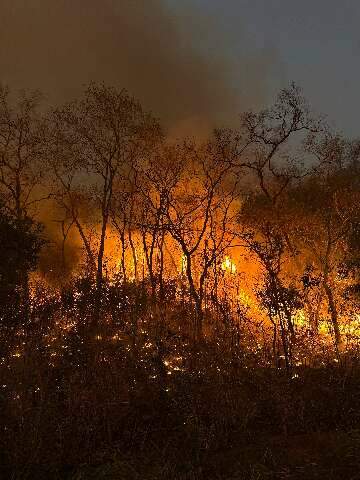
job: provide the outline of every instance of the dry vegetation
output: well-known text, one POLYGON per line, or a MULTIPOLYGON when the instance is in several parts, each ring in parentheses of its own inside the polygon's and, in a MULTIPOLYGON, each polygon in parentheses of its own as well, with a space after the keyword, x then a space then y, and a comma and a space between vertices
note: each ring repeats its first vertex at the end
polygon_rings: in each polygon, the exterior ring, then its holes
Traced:
POLYGON ((4 478, 21 479, 273 479, 358 478, 360 437, 359 306, 359 242, 360 208, 359 143, 330 132, 324 120, 314 117, 296 85, 281 91, 273 106, 260 112, 243 113, 238 130, 216 130, 204 144, 186 139, 170 144, 156 119, 125 92, 102 85, 90 85, 81 99, 44 113, 39 93, 24 93, 15 99, 5 87, 0 90, 0 430, 0 463, 4 478))

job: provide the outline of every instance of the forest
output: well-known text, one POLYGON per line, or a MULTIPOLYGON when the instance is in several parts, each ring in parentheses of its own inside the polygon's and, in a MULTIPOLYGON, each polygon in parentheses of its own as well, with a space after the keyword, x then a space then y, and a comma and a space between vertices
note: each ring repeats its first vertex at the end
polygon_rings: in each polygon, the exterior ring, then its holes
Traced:
POLYGON ((154 113, 148 112, 129 92, 104 84, 90 83, 77 100, 50 108, 37 91, 16 92, 4 86, 0 88, 0 469, 4 479, 233 480, 359 478, 360 414, 360 141, 333 130, 327 118, 314 112, 295 83, 280 91, 271 106, 239 114, 237 126, 216 129, 206 138, 175 138, 169 135, 154 113))

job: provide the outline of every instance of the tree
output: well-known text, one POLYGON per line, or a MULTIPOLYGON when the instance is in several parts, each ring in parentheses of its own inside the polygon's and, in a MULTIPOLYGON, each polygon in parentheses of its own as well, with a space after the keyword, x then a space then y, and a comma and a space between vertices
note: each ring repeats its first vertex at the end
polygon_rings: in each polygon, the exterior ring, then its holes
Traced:
POLYGON ((182 250, 183 268, 188 284, 190 295, 195 305, 196 316, 195 323, 195 338, 200 340, 202 336, 203 306, 206 290, 206 282, 210 280, 211 266, 217 266, 227 249, 231 247, 235 234, 231 228, 234 220, 237 195, 237 182, 231 174, 231 166, 218 162, 216 157, 211 156, 211 145, 206 145, 201 148, 184 146, 178 153, 175 182, 168 184, 170 188, 161 190, 166 206, 165 210, 167 226, 169 233, 182 250))
POLYGON ((91 84, 86 90, 83 98, 55 110, 53 115, 52 144, 53 167, 58 188, 56 197, 63 207, 69 220, 76 226, 82 239, 96 278, 97 289, 101 291, 106 236, 114 194, 115 184, 124 176, 134 163, 139 161, 145 155, 149 148, 161 138, 160 128, 156 120, 149 114, 144 112, 139 103, 125 92, 103 85, 91 84), (94 223, 99 226, 100 232, 96 231, 97 241, 96 253, 94 251, 83 223, 79 206, 81 196, 91 200, 99 214, 94 223))
MULTIPOLYGON (((164 297, 164 288, 165 248, 171 254, 172 247, 168 248, 167 238, 169 234, 168 214, 169 210, 169 199, 173 192, 180 184, 184 166, 181 147, 163 143, 153 153, 142 166, 139 172, 138 181, 138 189, 141 196, 139 214, 138 227, 141 234, 146 263, 153 294, 155 294, 157 282, 159 285, 160 298, 164 297)), ((179 270, 175 261, 175 271, 179 270)))
MULTIPOLYGON (((11 223, 14 228, 12 234, 17 235, 20 231, 26 236, 27 229, 31 229, 30 223, 35 219, 36 207, 41 202, 49 198, 45 182, 47 170, 44 160, 44 122, 40 110, 41 96, 39 92, 20 92, 15 101, 11 98, 9 89, 0 85, 0 191, 1 209, 13 223, 15 219, 17 224, 11 223)), ((29 268, 22 269, 21 288, 22 303, 27 313, 29 301, 29 293, 28 276, 29 268)), ((27 253, 20 250, 24 255, 27 253)))
POLYGON ((250 186, 251 195, 243 195, 243 203, 239 214, 238 237, 257 258, 265 272, 264 287, 267 293, 270 318, 273 322, 272 311, 278 319, 286 362, 290 365, 291 345, 295 338, 289 289, 284 283, 282 272, 284 255, 296 255, 294 246, 290 242, 288 232, 289 219, 284 214, 282 203, 290 186, 314 170, 310 160, 310 147, 318 136, 322 136, 325 130, 319 119, 314 119, 300 89, 293 84, 289 88, 282 90, 278 96, 273 106, 259 112, 248 112, 242 115, 242 122, 239 130, 216 130, 213 145, 214 152, 224 165, 230 165, 238 179, 239 185, 243 185, 246 177, 250 186), (305 162, 309 162, 307 168, 302 167, 305 162))
MULTIPOLYGON (((310 257, 312 264, 321 275, 319 284, 326 296, 336 348, 340 348, 342 344, 339 320, 337 294, 338 274, 348 255, 349 249, 349 241, 352 235, 359 210, 359 194, 356 176, 353 175, 353 169, 348 166, 333 162, 324 171, 308 179, 290 192, 290 201, 294 208, 294 226, 292 236, 300 249, 303 257, 310 257)), ((340 160, 340 150, 333 154, 333 159, 340 160)))
POLYGON ((1 321, 0 330, 4 350, 13 342, 15 333, 22 327, 26 327, 25 323, 28 319, 28 296, 24 297, 23 292, 23 279, 28 277, 28 274, 36 269, 39 255, 41 249, 44 244, 41 225, 28 218, 19 219, 8 214, 6 209, 0 206, 0 242, 1 246, 0 253, 0 315, 1 321))
POLYGON ((326 129, 321 119, 317 119, 312 116, 308 105, 302 94, 301 89, 294 84, 288 88, 281 90, 275 102, 270 108, 255 112, 247 112, 242 115, 240 129, 236 130, 215 130, 215 140, 214 144, 218 155, 224 163, 229 163, 236 169, 240 176, 247 172, 252 174, 253 184, 274 205, 279 201, 286 188, 296 179, 313 170, 312 161, 304 171, 304 163, 311 160, 310 150, 316 139, 325 133, 326 129))
POLYGON ((4 87, 0 87, 0 195, 3 205, 10 215, 15 216, 19 221, 31 215, 35 206, 41 201, 48 198, 48 194, 44 188, 44 179, 46 171, 44 162, 43 121, 40 112, 41 95, 37 92, 24 92, 20 93, 15 103, 11 101, 10 90, 4 87))

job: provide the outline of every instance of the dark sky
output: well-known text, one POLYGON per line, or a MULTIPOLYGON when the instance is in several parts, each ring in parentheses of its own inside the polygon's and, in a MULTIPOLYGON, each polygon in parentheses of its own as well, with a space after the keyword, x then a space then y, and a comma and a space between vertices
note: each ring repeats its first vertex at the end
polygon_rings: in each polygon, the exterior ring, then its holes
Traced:
POLYGON ((199 132, 211 125, 232 122, 240 110, 263 105, 270 101, 276 91, 293 80, 301 86, 317 111, 327 114, 337 127, 350 135, 356 135, 358 130, 360 70, 360 2, 351 0, 192 0, 0 0, 0 80, 15 88, 41 88, 51 102, 60 102, 78 95, 82 85, 92 80, 103 81, 129 90, 176 132, 199 132))
MULTIPOLYGON (((217 18, 217 22, 226 32, 229 40, 228 49, 234 57, 240 56, 244 50, 249 53, 264 50, 272 50, 274 65, 270 72, 270 84, 279 88, 293 80, 302 86, 312 105, 318 110, 328 115, 337 127, 350 135, 357 135, 360 130, 359 122, 360 100, 360 2, 355 0, 192 0, 184 1, 200 9, 204 9, 217 18)), ((173 4, 177 4, 176 0, 169 0, 173 4)))

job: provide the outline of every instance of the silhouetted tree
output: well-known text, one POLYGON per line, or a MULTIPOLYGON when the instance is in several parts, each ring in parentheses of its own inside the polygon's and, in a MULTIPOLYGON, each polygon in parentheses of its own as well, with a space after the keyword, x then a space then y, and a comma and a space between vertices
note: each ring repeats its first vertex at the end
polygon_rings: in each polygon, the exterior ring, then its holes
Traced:
POLYGON ((100 291, 103 278, 103 267, 106 237, 110 216, 111 206, 114 196, 114 187, 117 180, 127 173, 132 164, 140 160, 151 146, 158 141, 161 136, 159 125, 150 114, 144 112, 140 104, 125 92, 103 85, 99 86, 92 84, 86 90, 82 99, 55 110, 53 117, 52 155, 54 172, 58 182, 57 196, 65 209, 70 220, 77 228, 82 239, 91 264, 95 271, 97 289, 100 291), (79 208, 79 192, 83 191, 88 199, 93 203, 99 213, 99 218, 94 219, 94 224, 100 227, 95 254, 81 219, 79 208))
POLYGON ((23 294, 24 278, 28 278, 28 274, 36 269, 39 255, 41 248, 44 244, 41 225, 36 223, 29 218, 24 218, 18 219, 11 216, 7 213, 5 208, 0 206, 0 312, 1 322, 0 329, 2 340, 2 352, 6 351, 16 338, 15 335, 21 328, 28 328, 27 324, 28 320, 29 297, 23 294))
POLYGON ((41 201, 49 198, 45 183, 46 165, 44 161, 44 139, 43 134, 44 124, 40 111, 41 96, 39 92, 21 92, 15 101, 12 100, 9 89, 0 86, 0 195, 5 209, 19 220, 31 216, 34 212, 34 207, 41 201))

